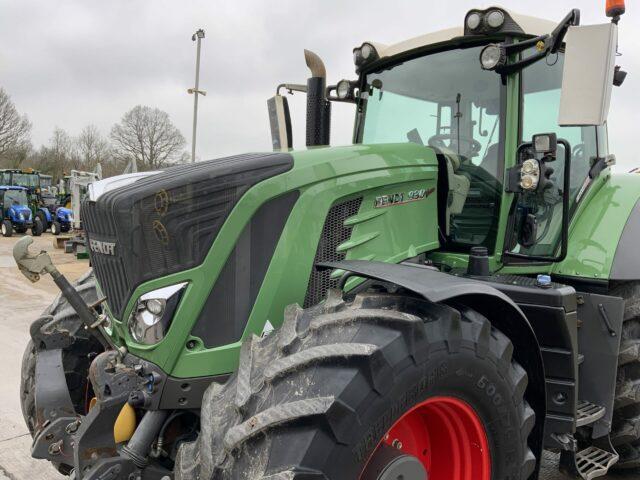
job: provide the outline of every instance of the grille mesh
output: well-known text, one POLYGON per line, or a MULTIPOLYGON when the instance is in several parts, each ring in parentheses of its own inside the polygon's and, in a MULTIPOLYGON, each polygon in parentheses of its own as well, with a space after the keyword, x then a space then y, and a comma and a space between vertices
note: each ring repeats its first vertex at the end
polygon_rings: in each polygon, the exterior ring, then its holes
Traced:
POLYGON ((107 299, 111 312, 121 319, 128 301, 137 286, 147 281, 189 269, 202 264, 222 226, 242 195, 256 183, 287 171, 294 165, 290 154, 245 154, 243 155, 176 166, 128 185, 105 192, 95 201, 84 201, 82 215, 89 241, 113 243, 114 251, 108 254, 90 248, 89 251, 99 284, 107 299))
POLYGON ((348 217, 358 214, 363 198, 359 197, 336 204, 329 211, 325 221, 315 256, 304 303, 304 308, 317 304, 324 298, 328 289, 337 287, 339 279, 331 279, 331 269, 318 270, 315 265, 320 262, 345 260, 346 253, 335 250, 339 245, 350 238, 352 227, 344 227, 344 222, 348 217))
MULTIPOLYGON (((109 305, 114 312, 118 312, 126 301, 129 288, 129 281, 126 269, 123 260, 120 256, 96 255, 92 255, 92 266, 99 281, 102 292, 106 295, 109 300, 109 305)), ((93 202, 83 202, 81 208, 81 216, 85 230, 88 232, 96 232, 100 234, 102 240, 116 242, 117 238, 117 228, 112 217, 104 215, 99 215, 93 202)))

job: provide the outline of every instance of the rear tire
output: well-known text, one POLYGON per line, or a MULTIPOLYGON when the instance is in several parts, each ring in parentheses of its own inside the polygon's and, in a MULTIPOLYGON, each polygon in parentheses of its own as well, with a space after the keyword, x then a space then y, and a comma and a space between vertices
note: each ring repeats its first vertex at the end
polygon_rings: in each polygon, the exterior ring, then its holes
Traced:
MULTIPOLYGON (((213 383, 203 395, 200 438, 180 447, 175 466, 175 479, 284 479, 369 480, 371 466, 389 452, 390 445, 429 466, 430 480, 493 479, 525 480, 534 472, 537 462, 527 443, 536 416, 523 397, 528 382, 525 370, 512 360, 513 346, 507 337, 492 327, 488 320, 470 309, 435 305, 412 297, 372 293, 358 294, 353 301, 346 302, 335 290, 324 303, 303 311, 299 306, 288 306, 282 328, 261 340, 256 337, 242 344, 239 369, 225 385, 213 383), (481 451, 477 444, 462 442, 455 432, 462 423, 449 414, 449 426, 451 455, 439 440, 441 434, 429 430, 435 422, 422 422, 414 433, 396 435, 397 427, 413 408, 446 398, 467 406, 463 410, 475 413, 485 433, 488 451, 481 451), (475 456, 490 458, 490 473, 480 474, 473 461, 464 461, 475 456), (420 440, 426 430, 436 439, 431 448, 420 440)), ((442 417, 447 417, 447 407, 440 405, 442 417)))
MULTIPOLYGON (((77 413, 82 415, 86 413, 89 389, 88 370, 93 355, 103 350, 99 342, 88 333, 79 317, 63 296, 59 294, 53 302, 31 326, 30 331, 32 338, 27 345, 22 360, 20 398, 22 412, 27 426, 32 436, 36 428, 35 387, 35 369, 38 352, 46 349, 46 344, 35 345, 34 339, 41 335, 45 337, 60 332, 68 331, 73 340, 70 346, 63 349, 63 362, 65 369, 65 376, 74 407, 77 413)), ((90 270, 73 285, 87 303, 95 303, 98 297, 93 272, 90 270)), ((68 475, 72 467, 66 464, 53 464, 62 473, 68 475)))
POLYGON ((56 220, 55 222, 54 220, 51 226, 51 233, 56 236, 60 234, 62 229, 61 226, 60 222, 59 222, 56 220))
POLYGON ((0 226, 0 230, 2 234, 2 236, 7 237, 11 237, 13 232, 13 228, 12 223, 8 220, 3 220, 1 225, 0 226))
POLYGON ((640 283, 633 282, 616 285, 609 294, 621 297, 625 300, 624 319, 619 360, 613 422, 611 437, 613 444, 620 455, 620 461, 612 468, 621 471, 640 469, 640 283))

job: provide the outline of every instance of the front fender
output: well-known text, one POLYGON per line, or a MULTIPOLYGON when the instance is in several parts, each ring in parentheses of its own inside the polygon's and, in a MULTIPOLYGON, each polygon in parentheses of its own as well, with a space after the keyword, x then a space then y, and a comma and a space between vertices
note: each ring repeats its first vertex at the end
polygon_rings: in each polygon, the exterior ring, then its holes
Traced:
MULTIPOLYGON (((495 328, 499 329, 510 338, 514 346, 514 357, 528 373, 529 381, 527 396, 530 403, 536 412, 536 426, 534 430, 532 445, 537 458, 541 456, 544 426, 547 416, 545 373, 543 359, 539 343, 531 323, 517 304, 505 294, 487 283, 469 278, 454 276, 421 265, 405 264, 393 264, 375 261, 353 260, 317 263, 319 267, 339 269, 359 277, 387 282, 399 286, 417 294, 434 303, 453 301, 464 304, 487 316, 495 328)), ((565 429, 562 425, 558 427, 547 425, 547 436, 554 432, 556 428, 565 429)))
POLYGON ((38 210, 43 213, 48 224, 52 222, 51 214, 50 211, 46 208, 39 208, 38 210))
POLYGON ((640 280, 640 257, 637 253, 640 237, 640 174, 613 173, 601 180, 601 187, 585 197, 584 204, 580 206, 571 222, 568 252, 565 260, 554 266, 553 273, 565 277, 577 277, 598 280, 640 280))

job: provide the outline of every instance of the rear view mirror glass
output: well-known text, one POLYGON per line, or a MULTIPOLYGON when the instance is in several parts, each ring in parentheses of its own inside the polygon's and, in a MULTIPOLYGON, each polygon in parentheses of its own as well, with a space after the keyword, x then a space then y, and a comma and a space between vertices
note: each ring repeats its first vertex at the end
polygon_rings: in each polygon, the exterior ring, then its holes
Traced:
POLYGON ((292 148, 292 130, 290 114, 287 99, 279 94, 269 98, 267 102, 272 142, 273 151, 285 151, 292 148))
POLYGON ((560 109, 558 122, 560 126, 580 126, 603 125, 607 119, 613 82, 617 44, 617 26, 611 22, 606 24, 570 27, 567 34, 560 109))

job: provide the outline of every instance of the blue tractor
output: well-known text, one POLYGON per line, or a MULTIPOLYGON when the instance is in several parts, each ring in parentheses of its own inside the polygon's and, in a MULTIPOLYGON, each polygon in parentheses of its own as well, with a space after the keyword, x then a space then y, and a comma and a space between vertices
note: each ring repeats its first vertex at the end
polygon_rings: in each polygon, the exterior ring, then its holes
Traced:
POLYGON ((27 229, 31 229, 33 236, 39 236, 43 231, 43 226, 39 219, 34 219, 31 209, 29 208, 28 193, 26 188, 18 186, 0 186, 0 212, 2 220, 0 227, 0 231, 4 237, 10 237, 14 231, 18 233, 25 233, 27 229))
POLYGON ((67 232, 72 229, 73 219, 73 210, 65 207, 57 207, 53 216, 52 214, 51 233, 54 235, 58 235, 63 232, 67 232))

